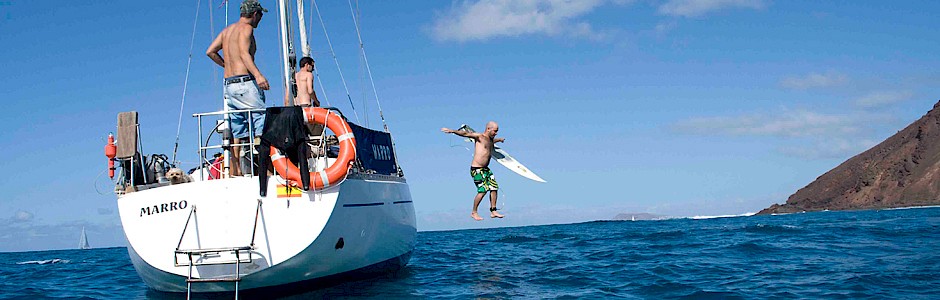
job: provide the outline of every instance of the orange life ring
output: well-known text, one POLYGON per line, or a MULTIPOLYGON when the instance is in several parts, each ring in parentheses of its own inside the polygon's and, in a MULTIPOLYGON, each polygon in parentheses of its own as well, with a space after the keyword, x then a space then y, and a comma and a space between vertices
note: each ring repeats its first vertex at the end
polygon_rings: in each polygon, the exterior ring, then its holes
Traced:
MULTIPOLYGON (((355 137, 348 123, 338 114, 323 108, 315 107, 303 108, 304 116, 309 124, 324 124, 336 135, 340 145, 340 150, 337 159, 333 164, 323 171, 310 172, 310 176, 314 189, 320 189, 334 185, 342 181, 348 173, 350 167, 356 156, 355 137)), ((279 175, 288 180, 292 181, 291 185, 297 186, 301 181, 300 170, 285 156, 280 153, 275 147, 271 146, 270 155, 273 167, 279 175)))

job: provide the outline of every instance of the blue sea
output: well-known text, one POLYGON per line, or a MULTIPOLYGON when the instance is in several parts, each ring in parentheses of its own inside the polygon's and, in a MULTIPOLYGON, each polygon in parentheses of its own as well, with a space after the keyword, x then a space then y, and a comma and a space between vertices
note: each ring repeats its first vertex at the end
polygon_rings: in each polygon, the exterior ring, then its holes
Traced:
MULTIPOLYGON (((602 221, 574 224, 418 233, 417 247, 409 265, 399 273, 375 279, 347 282, 285 297, 291 299, 351 297, 356 298, 619 298, 650 299, 673 298, 710 299, 822 298, 851 299, 940 299, 940 208, 914 209, 807 213, 786 215, 647 221, 602 221)), ((0 253, 0 298, 179 299, 185 295, 150 292, 135 273, 124 247, 103 249, 0 253)))

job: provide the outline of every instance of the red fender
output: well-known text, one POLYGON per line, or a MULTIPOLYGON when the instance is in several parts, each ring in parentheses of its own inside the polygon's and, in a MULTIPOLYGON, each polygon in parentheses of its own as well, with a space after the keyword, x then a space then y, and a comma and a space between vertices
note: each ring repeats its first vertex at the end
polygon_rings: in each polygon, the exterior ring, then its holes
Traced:
POLYGON ((114 163, 114 159, 116 155, 116 146, 114 140, 113 134, 109 133, 108 141, 104 149, 105 155, 108 159, 108 165, 109 177, 113 179, 115 170, 114 163))

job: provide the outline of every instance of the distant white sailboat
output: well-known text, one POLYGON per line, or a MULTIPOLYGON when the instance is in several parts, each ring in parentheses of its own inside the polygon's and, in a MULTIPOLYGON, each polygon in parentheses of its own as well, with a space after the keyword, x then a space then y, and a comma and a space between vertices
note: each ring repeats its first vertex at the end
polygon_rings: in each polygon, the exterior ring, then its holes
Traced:
POLYGON ((91 248, 87 239, 85 228, 83 227, 82 229, 79 246, 79 249, 85 250, 87 249, 91 249, 91 248))

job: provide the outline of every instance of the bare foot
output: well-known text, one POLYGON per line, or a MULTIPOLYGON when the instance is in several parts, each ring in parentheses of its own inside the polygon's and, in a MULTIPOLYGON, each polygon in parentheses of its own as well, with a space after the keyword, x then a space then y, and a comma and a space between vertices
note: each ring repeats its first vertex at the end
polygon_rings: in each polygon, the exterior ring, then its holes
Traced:
POLYGON ((481 218, 477 212, 472 212, 471 215, 472 218, 477 221, 481 221, 483 220, 482 216, 481 218))
POLYGON ((500 214, 499 213, 495 211, 491 211, 491 218, 504 218, 504 215, 500 214))

